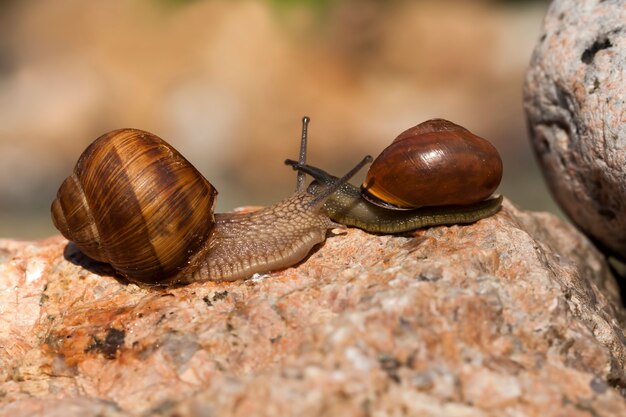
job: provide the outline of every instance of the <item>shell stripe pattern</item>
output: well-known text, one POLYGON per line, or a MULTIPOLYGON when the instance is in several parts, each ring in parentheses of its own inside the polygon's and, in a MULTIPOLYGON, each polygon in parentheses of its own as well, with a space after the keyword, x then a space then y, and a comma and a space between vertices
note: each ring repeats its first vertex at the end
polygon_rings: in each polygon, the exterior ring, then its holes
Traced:
POLYGON ((99 235, 103 261, 110 262, 121 275, 131 275, 137 280, 147 279, 153 282, 155 276, 165 278, 176 274, 185 267, 189 257, 203 244, 214 224, 212 212, 217 192, 179 153, 155 136, 146 132, 128 129, 123 132, 115 131, 102 136, 89 146, 77 163, 74 174, 85 192, 85 199, 99 235))
POLYGON ((99 233, 85 197, 80 183, 73 173, 62 184, 58 192, 57 198, 53 201, 52 208, 52 218, 56 228, 67 238, 73 241, 87 255, 99 261, 106 262, 107 258, 103 256, 100 241, 99 233))

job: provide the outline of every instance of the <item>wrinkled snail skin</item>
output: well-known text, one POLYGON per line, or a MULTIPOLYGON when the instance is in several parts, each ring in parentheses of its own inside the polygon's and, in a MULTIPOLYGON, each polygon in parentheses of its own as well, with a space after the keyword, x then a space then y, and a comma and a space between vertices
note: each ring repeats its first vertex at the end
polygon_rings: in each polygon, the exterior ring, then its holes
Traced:
POLYGON ((232 213, 216 214, 216 227, 207 244, 190 260, 189 271, 185 271, 180 275, 191 282, 206 280, 209 276, 211 280, 230 281, 248 278, 254 274, 282 269, 295 264, 304 259, 314 246, 325 240, 327 230, 340 226, 332 222, 320 209, 312 210, 308 207, 315 197, 307 192, 300 192, 272 206, 249 213, 232 213))
POLYGON ((255 273, 267 272, 292 266, 304 258, 315 245, 324 241, 327 230, 339 226, 330 220, 323 210, 324 201, 341 185, 372 159, 364 159, 343 177, 314 195, 305 190, 297 190, 292 196, 273 205, 252 213, 213 214, 217 191, 187 160, 170 145, 153 134, 135 129, 121 129, 101 136, 88 147, 79 159, 73 173, 61 186, 51 208, 53 221, 58 230, 90 258, 107 263, 130 281, 150 285, 166 285, 204 281, 230 281, 248 278, 255 273))

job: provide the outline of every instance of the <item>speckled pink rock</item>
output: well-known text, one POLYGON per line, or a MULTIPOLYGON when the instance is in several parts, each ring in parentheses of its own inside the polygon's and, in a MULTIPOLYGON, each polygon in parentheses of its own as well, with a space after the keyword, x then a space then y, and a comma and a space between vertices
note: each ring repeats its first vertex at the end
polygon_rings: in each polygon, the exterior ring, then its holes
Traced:
POLYGON ((408 237, 370 235, 355 229, 339 230, 298 266, 241 282, 225 283, 210 282, 160 290, 138 287, 106 274, 103 268, 88 262, 60 237, 38 242, 0 241, 0 416, 56 415, 297 416, 419 415, 424 416, 626 416, 626 403, 622 395, 626 382, 626 341, 623 330, 625 317, 616 286, 600 253, 572 227, 551 215, 522 213, 507 201, 499 214, 467 226, 439 227, 419 231, 408 237))
POLYGON ((543 33, 535 49, 525 83, 525 108, 533 146, 553 195, 561 207, 577 226, 608 252, 626 260, 626 6, 622 0, 554 0, 545 19, 543 33))

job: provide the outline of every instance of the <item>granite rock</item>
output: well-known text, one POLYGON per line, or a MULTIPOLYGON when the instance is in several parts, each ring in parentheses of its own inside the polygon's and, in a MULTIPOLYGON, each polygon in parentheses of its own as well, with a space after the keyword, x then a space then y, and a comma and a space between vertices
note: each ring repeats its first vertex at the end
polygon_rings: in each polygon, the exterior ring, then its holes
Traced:
POLYGON ((371 235, 355 229, 338 229, 303 262, 294 267, 239 282, 223 283, 208 282, 167 289, 142 288, 109 274, 107 268, 89 262, 60 236, 37 242, 0 241, 0 416, 60 415, 293 416, 335 415, 340 416, 390 415, 457 416, 626 416, 626 340, 623 329, 626 319, 616 285, 601 254, 574 228, 550 214, 522 212, 507 201, 497 215, 467 226, 435 227, 405 236, 371 235))
POLYGON ((543 33, 535 49, 525 83, 525 108, 532 142, 538 159, 554 197, 573 222, 607 252, 626 260, 626 8, 623 1, 573 0, 554 0, 551 5, 544 22, 543 33))

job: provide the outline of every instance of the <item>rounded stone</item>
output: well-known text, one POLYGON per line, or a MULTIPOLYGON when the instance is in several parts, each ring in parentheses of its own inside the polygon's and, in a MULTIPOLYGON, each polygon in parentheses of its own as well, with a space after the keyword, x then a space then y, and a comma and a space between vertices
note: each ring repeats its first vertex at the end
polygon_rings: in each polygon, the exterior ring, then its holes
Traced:
POLYGON ((531 139, 536 155, 554 197, 571 220, 607 253, 626 260, 626 9, 621 0, 554 0, 550 7, 543 25, 543 32, 533 54, 524 87, 524 101, 531 139))

